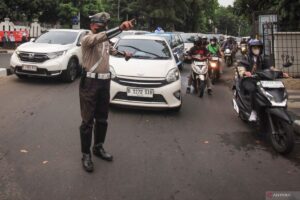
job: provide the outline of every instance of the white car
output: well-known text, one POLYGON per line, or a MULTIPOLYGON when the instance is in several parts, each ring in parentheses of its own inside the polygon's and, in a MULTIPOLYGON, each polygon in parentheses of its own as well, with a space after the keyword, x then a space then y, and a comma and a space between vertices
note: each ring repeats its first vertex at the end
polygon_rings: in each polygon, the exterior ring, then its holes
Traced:
POLYGON ((81 68, 80 68, 82 61, 81 43, 80 42, 81 38, 89 32, 88 30, 59 29, 58 29, 52 29, 47 32, 43 34, 34 41, 25 43, 19 46, 15 51, 11 57, 10 64, 12 71, 20 78, 25 78, 29 76, 50 77, 61 76, 64 81, 69 82, 74 81, 81 68))
POLYGON ((129 35, 143 35, 151 32, 140 30, 129 30, 127 31, 122 31, 122 33, 111 39, 110 40, 111 43, 113 44, 117 43, 118 40, 124 36, 129 35))
POLYGON ((111 90, 110 89, 111 98, 110 100, 111 104, 116 104, 126 106, 160 108, 168 108, 176 111, 180 110, 182 102, 181 95, 181 80, 180 73, 170 47, 165 39, 157 36, 141 35, 123 36, 114 47, 120 51, 132 52, 133 56, 128 62, 123 57, 115 56, 111 56, 110 61, 110 71, 112 75, 111 90))

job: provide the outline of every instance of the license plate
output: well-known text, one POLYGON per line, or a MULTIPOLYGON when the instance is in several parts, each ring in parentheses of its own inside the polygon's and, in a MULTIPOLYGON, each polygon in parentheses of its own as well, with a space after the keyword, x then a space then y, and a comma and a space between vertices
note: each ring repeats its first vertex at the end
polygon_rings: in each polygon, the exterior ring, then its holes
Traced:
POLYGON ((22 68, 22 70, 29 71, 37 71, 37 67, 35 66, 27 65, 23 65, 22 68))
POLYGON ((140 97, 153 98, 154 90, 155 89, 139 88, 127 88, 127 96, 138 97, 140 97))
POLYGON ((202 65, 200 66, 207 64, 204 62, 195 61, 195 63, 194 61, 195 65, 202 65))
POLYGON ((261 81, 262 86, 265 88, 284 88, 284 84, 280 81, 261 81))
POLYGON ((212 57, 213 62, 214 61, 218 61, 220 59, 217 57, 212 57))

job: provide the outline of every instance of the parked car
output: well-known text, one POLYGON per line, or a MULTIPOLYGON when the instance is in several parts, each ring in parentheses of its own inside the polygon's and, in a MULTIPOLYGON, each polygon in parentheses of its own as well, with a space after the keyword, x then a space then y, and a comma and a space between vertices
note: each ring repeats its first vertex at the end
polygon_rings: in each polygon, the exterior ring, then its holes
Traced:
POLYGON ((124 57, 116 56, 111 56, 110 61, 110 71, 112 75, 111 89, 110 92, 111 96, 110 103, 118 105, 140 107, 163 108, 172 109, 178 111, 180 110, 182 101, 181 98, 181 77, 174 56, 170 47, 165 39, 161 37, 146 35, 133 35, 122 37, 114 47, 120 51, 124 51, 131 52, 133 55, 129 61, 125 61, 124 57))
POLYGON ((82 58, 81 45, 80 41, 82 37, 86 35, 90 31, 86 30, 58 29, 52 29, 42 35, 33 41, 25 43, 19 46, 15 51, 11 57, 10 61, 10 65, 13 72, 20 78, 25 78, 29 76, 52 77, 61 76, 62 79, 67 82, 71 82, 75 80, 77 75, 81 69, 82 58))
POLYGON ((183 40, 180 35, 181 34, 177 33, 166 32, 164 33, 151 33, 147 35, 149 35, 158 36, 166 39, 171 48, 176 61, 176 63, 179 69, 181 69, 183 68, 184 54, 184 44, 183 40))
POLYGON ((121 38, 124 36, 129 35, 143 35, 151 32, 140 30, 129 30, 127 31, 123 31, 122 33, 111 39, 110 40, 111 43, 114 44, 121 38))
POLYGON ((184 53, 187 53, 194 45, 194 41, 197 36, 198 38, 198 34, 196 33, 181 33, 180 36, 182 37, 184 44, 184 53))

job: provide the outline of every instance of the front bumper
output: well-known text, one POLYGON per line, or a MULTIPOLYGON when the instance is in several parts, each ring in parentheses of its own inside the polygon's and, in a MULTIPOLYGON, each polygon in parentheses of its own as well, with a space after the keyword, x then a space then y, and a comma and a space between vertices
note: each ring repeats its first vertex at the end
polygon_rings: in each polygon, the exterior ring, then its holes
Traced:
MULTIPOLYGON (((153 98, 137 97, 131 97, 127 96, 127 88, 131 86, 122 85, 112 79, 111 83, 110 96, 111 96, 110 103, 113 104, 125 106, 135 107, 154 108, 175 108, 181 106, 182 101, 181 100, 181 81, 179 78, 179 80, 169 84, 160 87, 152 88, 150 89, 154 89, 154 93, 153 98)), ((146 87, 149 88, 151 87, 146 87)))
POLYGON ((21 61, 18 56, 14 53, 11 58, 10 63, 10 67, 12 72, 16 74, 33 76, 48 77, 53 77, 61 75, 62 72, 67 65, 67 61, 61 56, 57 58, 45 61, 40 63, 36 62, 31 62, 21 61), (34 66, 38 69, 35 71, 30 71, 21 69, 23 65, 29 65, 34 66))

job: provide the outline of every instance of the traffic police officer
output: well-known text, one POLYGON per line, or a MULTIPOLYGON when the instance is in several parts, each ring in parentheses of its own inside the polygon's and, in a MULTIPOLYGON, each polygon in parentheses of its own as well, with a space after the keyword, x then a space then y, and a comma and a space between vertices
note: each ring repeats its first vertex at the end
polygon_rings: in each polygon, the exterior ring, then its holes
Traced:
POLYGON ((107 122, 110 97, 110 83, 111 75, 109 71, 109 54, 113 55, 120 54, 124 56, 126 60, 130 58, 130 54, 125 52, 119 52, 111 46, 108 40, 119 34, 124 30, 130 30, 133 26, 132 21, 125 21, 118 27, 108 30, 107 25, 110 19, 110 15, 105 12, 101 12, 90 17, 91 21, 90 25, 91 33, 84 36, 81 42, 83 64, 83 71, 80 83, 79 91, 82 122, 80 127, 81 149, 83 155, 82 160, 83 168, 88 172, 93 172, 93 163, 91 159, 91 150, 90 150, 92 139, 92 132, 94 132, 94 139, 93 154, 107 161, 112 161, 113 157, 104 150, 103 145, 105 138, 108 124, 107 122))

